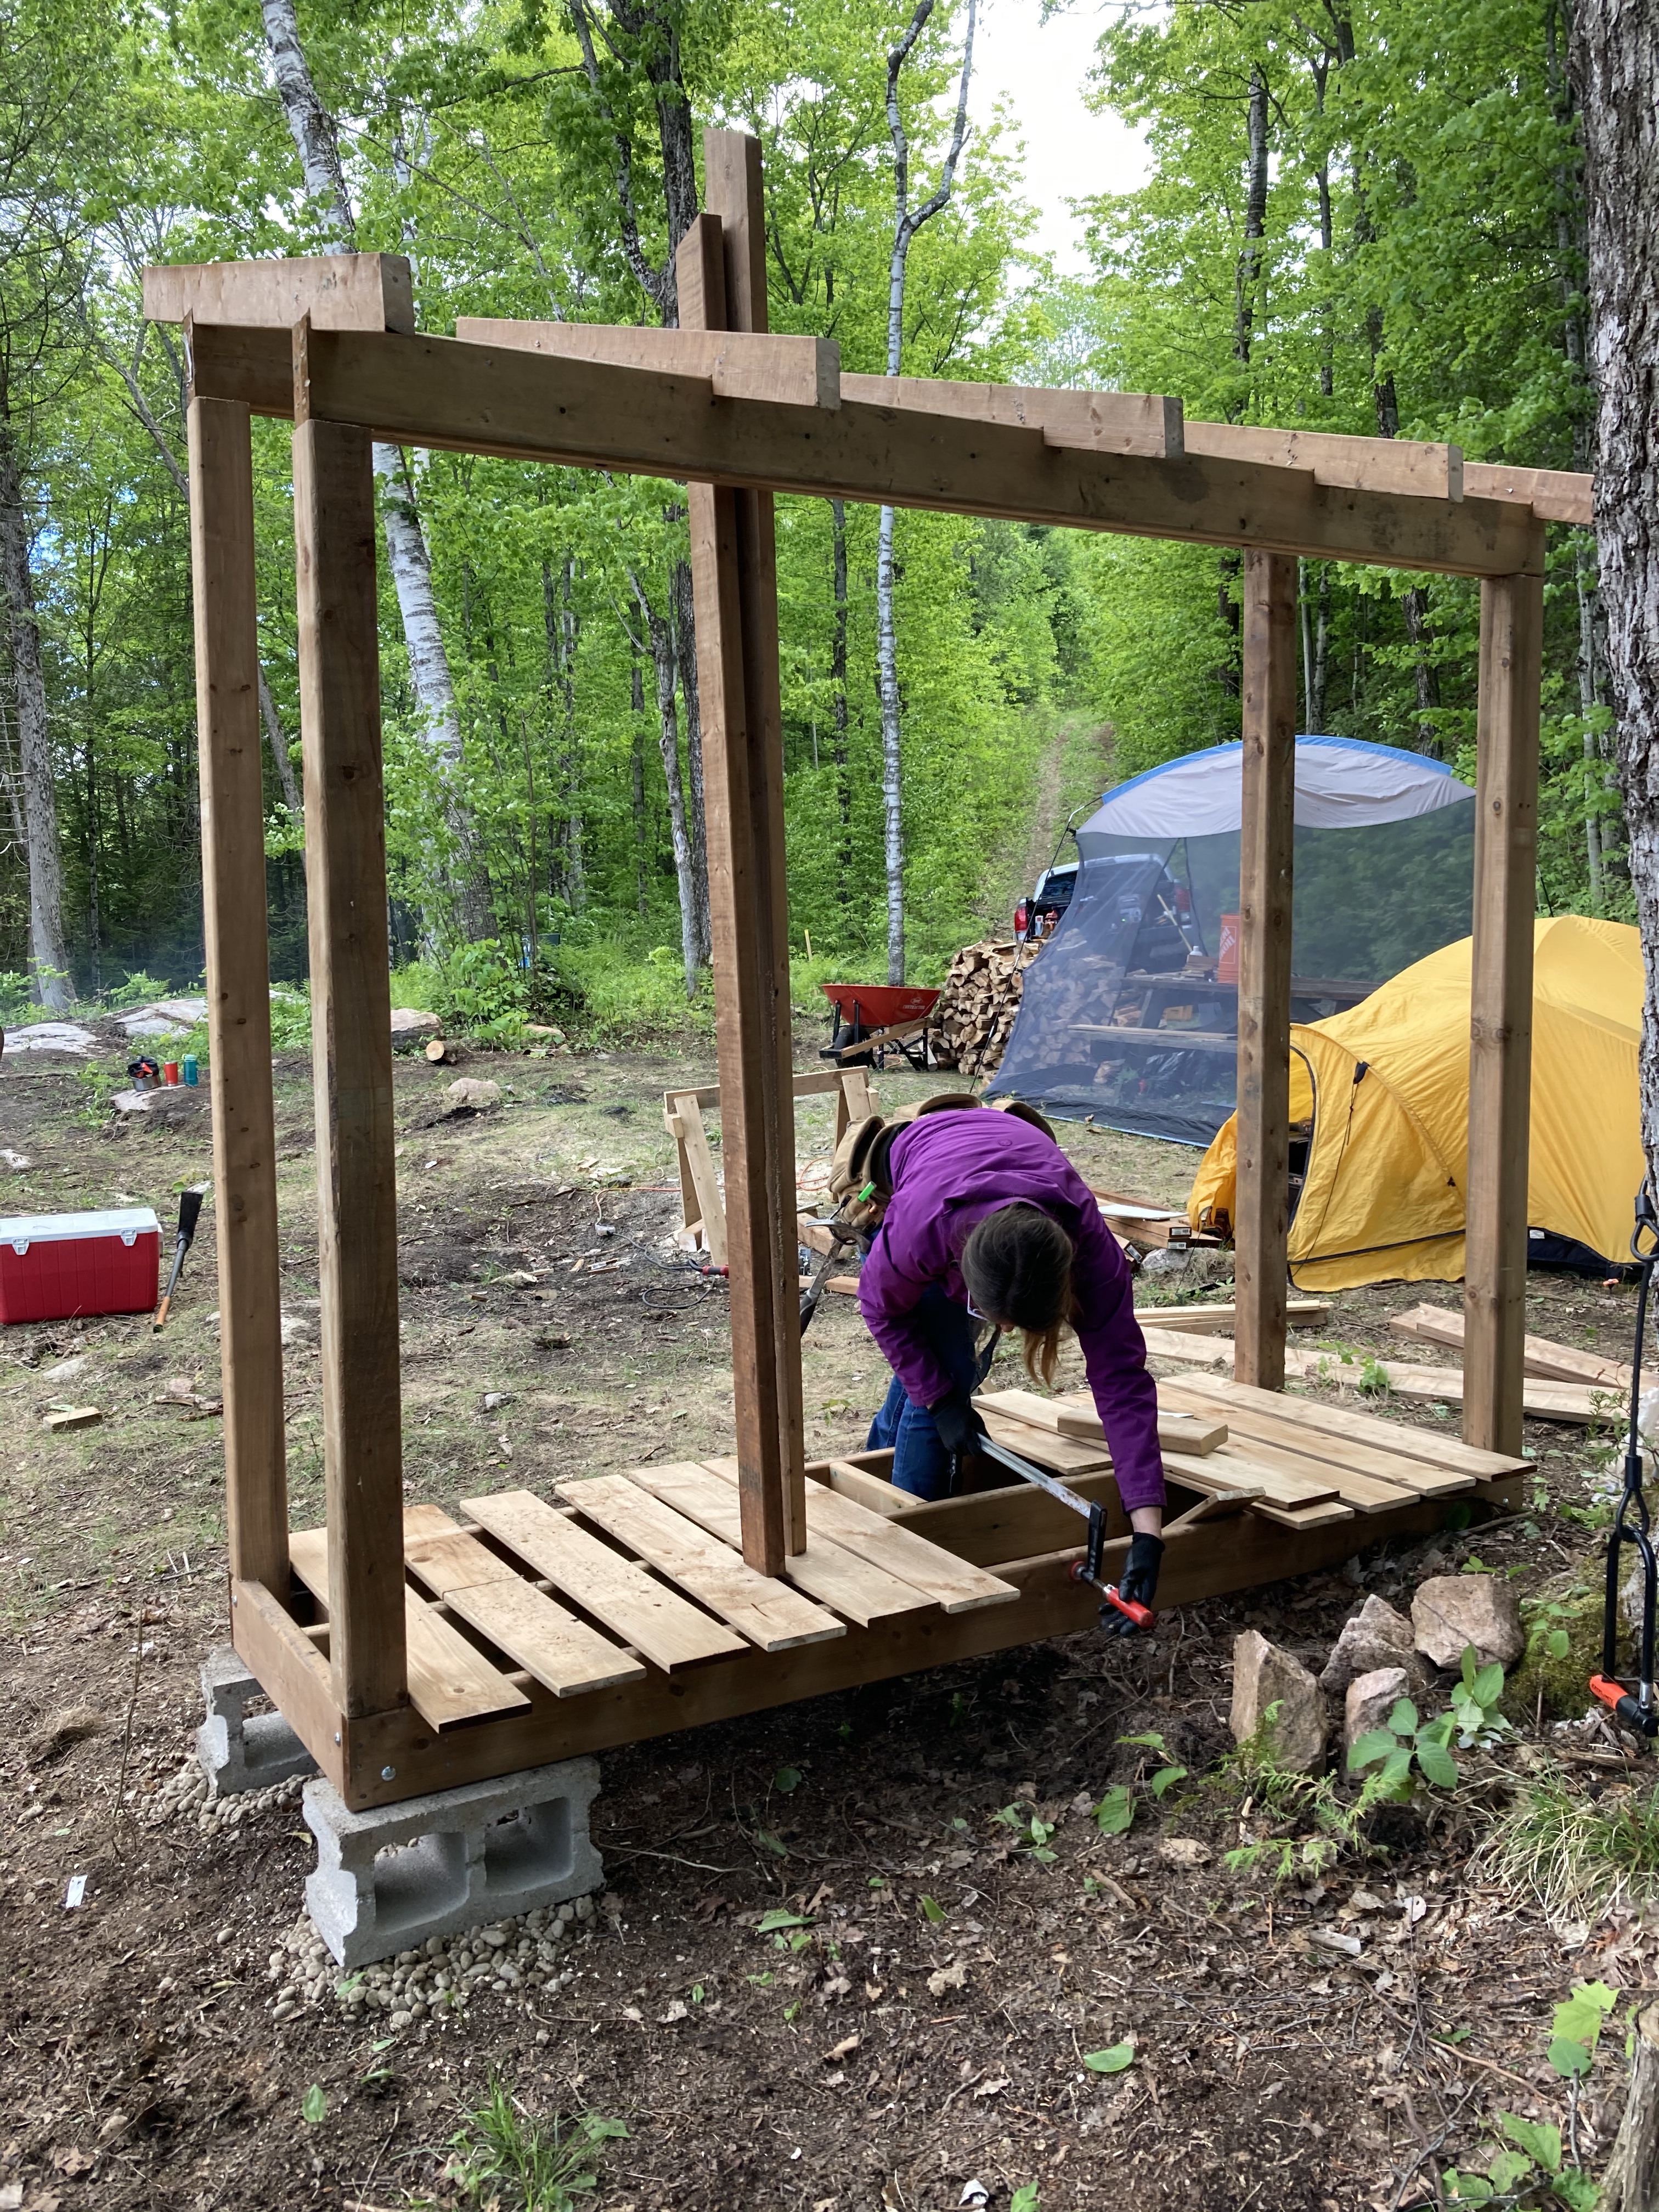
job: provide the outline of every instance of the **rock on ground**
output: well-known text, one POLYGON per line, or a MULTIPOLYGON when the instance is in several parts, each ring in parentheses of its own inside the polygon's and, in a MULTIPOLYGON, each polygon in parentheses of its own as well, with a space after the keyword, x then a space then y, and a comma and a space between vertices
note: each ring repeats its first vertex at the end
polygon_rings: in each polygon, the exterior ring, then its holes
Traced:
POLYGON ((1271 1707, 1279 1706, 1268 1741, 1275 1763, 1291 1771, 1314 1772, 1322 1767, 1329 1723, 1326 1701, 1316 1680, 1302 1663, 1252 1629, 1237 1638, 1234 1647, 1234 1682, 1230 1727, 1237 1741, 1243 1743, 1259 1735, 1271 1707))
POLYGON ((1360 1737, 1385 1725, 1398 1699, 1408 1696, 1410 1687, 1407 1670, 1401 1666, 1388 1666, 1358 1675, 1347 1685, 1345 1701, 1343 1734, 1345 1758, 1360 1737))
POLYGON ((5 1051, 9 1054, 28 1051, 50 1051, 67 1053, 82 1057, 88 1056, 97 1048, 97 1040, 90 1030, 76 1023, 47 1021, 6 1031, 5 1051))
POLYGON ((1412 1614, 1416 1649, 1442 1668, 1458 1668, 1464 1649, 1473 1644, 1482 1665, 1495 1661, 1507 1668, 1520 1657, 1526 1644, 1516 1596, 1508 1580, 1490 1575, 1456 1575, 1434 1577, 1420 1585, 1413 1601, 1412 1614))
POLYGON ((1413 1675, 1426 1675, 1416 1652, 1413 1624, 1378 1595, 1370 1594, 1358 1612, 1346 1620, 1319 1680, 1322 1689, 1332 1698, 1342 1698, 1354 1678, 1382 1668, 1399 1667, 1413 1675))
POLYGON ((442 1024, 436 1015, 416 1009, 393 1008, 390 1015, 391 1034, 394 1042, 416 1040, 423 1036, 441 1034, 442 1024))

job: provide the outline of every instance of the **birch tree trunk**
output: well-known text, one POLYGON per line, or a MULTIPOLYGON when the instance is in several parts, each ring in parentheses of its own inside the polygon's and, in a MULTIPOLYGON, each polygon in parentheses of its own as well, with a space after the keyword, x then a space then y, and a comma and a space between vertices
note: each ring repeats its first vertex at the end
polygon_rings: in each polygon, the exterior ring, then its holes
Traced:
MULTIPOLYGON (((375 442, 372 456, 389 564, 400 611, 412 685, 425 719, 427 745, 440 769, 446 818, 461 858, 454 885, 462 932, 474 939, 488 933, 490 916, 472 825, 459 785, 463 744, 453 678, 433 591, 429 556, 419 516, 416 486, 404 454, 398 446, 375 442)), ((317 204, 330 240, 327 251, 343 253, 356 251, 356 222, 340 158, 337 127, 317 93, 299 33, 295 0, 260 0, 266 40, 279 96, 300 157, 307 195, 317 204)))
POLYGON ((832 582, 834 610, 830 673, 834 689, 832 757, 835 765, 839 836, 839 872, 843 898, 849 890, 853 867, 850 783, 847 767, 849 713, 848 695, 848 585, 846 504, 839 499, 830 501, 832 526, 832 582))
MULTIPOLYGON (((976 0, 969 0, 964 48, 952 137, 935 191, 918 210, 910 206, 908 145, 897 93, 902 69, 934 9, 935 0, 918 0, 909 27, 887 60, 886 111, 893 152, 895 224, 890 264, 887 376, 901 374, 908 255, 918 230, 949 204, 965 135, 976 16, 976 0)), ((906 967, 902 765, 902 707, 896 666, 894 542, 895 510, 884 505, 879 513, 877 574, 878 683, 882 732, 887 926, 888 981, 902 983, 906 967)))
POLYGON ((1629 837, 1629 865, 1644 948, 1647 988, 1640 1065, 1644 1139, 1651 1173, 1659 1164, 1659 16, 1649 0, 1579 0, 1572 18, 1571 58, 1584 148, 1589 224, 1589 374, 1598 393, 1595 515, 1618 769, 1629 837))
POLYGON ((0 593, 5 609, 17 732, 29 890, 31 966, 39 1002, 57 1012, 69 1006, 72 994, 62 916, 62 871, 39 629, 30 566, 28 521, 7 394, 0 389, 0 593))

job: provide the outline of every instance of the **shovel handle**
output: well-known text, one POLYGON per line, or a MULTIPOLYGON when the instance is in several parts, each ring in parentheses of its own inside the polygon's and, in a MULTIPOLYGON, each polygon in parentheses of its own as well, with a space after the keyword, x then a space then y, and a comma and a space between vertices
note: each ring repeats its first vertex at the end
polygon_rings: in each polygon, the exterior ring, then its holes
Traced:
POLYGON ((170 1308, 172 1294, 170 1291, 161 1298, 152 1322, 152 1333, 159 1333, 166 1322, 170 1308))

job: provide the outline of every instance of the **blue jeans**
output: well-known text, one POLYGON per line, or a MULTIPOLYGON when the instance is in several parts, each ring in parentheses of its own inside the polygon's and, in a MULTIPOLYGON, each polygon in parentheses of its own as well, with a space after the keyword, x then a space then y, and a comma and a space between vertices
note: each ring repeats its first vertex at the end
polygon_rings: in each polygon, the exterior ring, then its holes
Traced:
MULTIPOLYGON (((871 1425, 866 1448, 870 1450, 891 1449, 894 1452, 892 1479, 896 1486, 925 1500, 937 1499, 949 1495, 950 1456, 940 1440, 930 1411, 908 1399, 902 1382, 895 1376, 883 1406, 871 1425)), ((955 1388, 967 1394, 983 1378, 975 1348, 976 1324, 963 1307, 955 1304, 937 1284, 925 1291, 913 1315, 955 1388)))

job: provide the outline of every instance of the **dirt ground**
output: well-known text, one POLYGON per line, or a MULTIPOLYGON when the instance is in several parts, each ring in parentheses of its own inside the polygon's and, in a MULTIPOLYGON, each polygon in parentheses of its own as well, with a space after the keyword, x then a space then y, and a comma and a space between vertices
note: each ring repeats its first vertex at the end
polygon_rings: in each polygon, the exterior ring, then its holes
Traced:
MULTIPOLYGON (((1417 1579, 1478 1558, 1534 1595, 1566 1589, 1595 1547, 1580 1514, 1611 1438, 1529 1423, 1538 1476, 1523 1513, 1313 1577, 1170 1613, 1147 1641, 1086 1634, 605 1755, 594 1824, 610 1888, 571 1946, 563 1987, 477 1994, 463 2011, 392 2032, 325 1997, 276 2021, 269 1960, 294 1923, 313 1850, 290 1796, 228 1826, 164 1814, 200 1714, 198 1663, 227 1633, 211 1210, 163 1336, 141 1319, 9 1331, 0 1349, 0 1613, 6 1731, 0 1753, 0 2203, 27 2210, 488 2203, 446 2172, 446 2143, 498 2075, 533 2117, 586 2112, 623 2122, 592 2202, 613 2212, 939 2212, 975 2198, 1031 2212, 1119 2201, 1206 2212, 1340 2212, 1436 2203, 1441 2170, 1493 2148, 1499 2112, 1564 2123, 1563 2083, 1545 2062, 1552 2008, 1586 1976, 1632 1993, 1659 1980, 1647 1923, 1629 1911, 1564 1930, 1471 1868, 1482 1819, 1538 1753, 1530 1731, 1426 1811, 1400 1812, 1322 1878, 1278 1884, 1222 1863, 1255 1817, 1225 1729, 1232 1638, 1252 1624, 1317 1666, 1366 1589, 1407 1605, 1417 1579), (1105 1836, 1089 1815, 1111 1783, 1135 1790, 1135 1825, 1105 1836), (100 1426, 51 1436, 41 1417, 61 1404, 97 1405, 100 1426), (1084 2060, 1128 2042, 1133 2063, 1109 2073, 1084 2060), (1167 1765, 1188 1771, 1156 1798, 1147 1779, 1167 1765)), ((408 1494, 452 1507, 464 1493, 728 1449, 732 1416, 726 1290, 672 1248, 678 1203, 660 1091, 711 1076, 707 1059, 596 1053, 477 1057, 507 1094, 498 1111, 452 1114, 446 1070, 398 1064, 408 1494)), ((111 1065, 0 1064, 6 1213, 147 1202, 170 1224, 178 1188, 210 1172, 205 1094, 138 1122, 110 1119, 111 1065)), ((322 1519, 310 1066, 296 1056, 278 1066, 289 1476, 295 1526, 322 1519)), ((858 1446, 888 1376, 848 1298, 828 1297, 804 1347, 810 1447, 858 1446)), ((1534 1282, 1533 1330, 1628 1357, 1630 1290, 1558 1279, 1534 1282)), ((1093 1180, 1157 1197, 1182 1194, 1194 1154, 1067 1127, 1063 1140, 1093 1180)), ((1571 2117, 1587 2165, 1606 2151, 1623 2085, 1622 2036, 1610 2033, 1571 2117)), ((1393 1350, 1384 1317, 1426 1292, 1397 1288, 1341 1297, 1325 1342, 1393 1350)), ((828 1106, 802 1109, 802 1158, 828 1152, 828 1106)))

